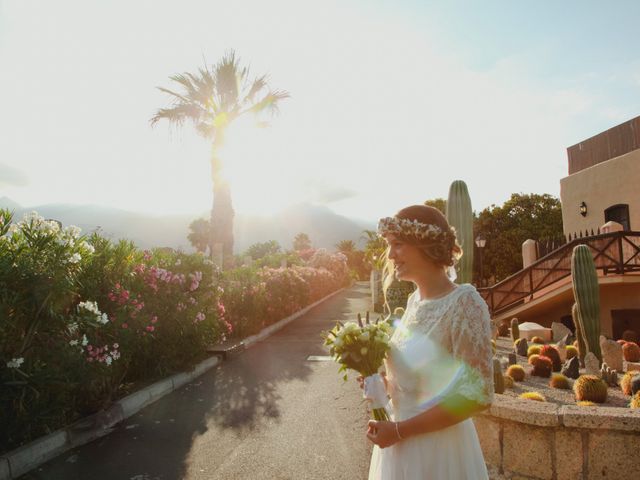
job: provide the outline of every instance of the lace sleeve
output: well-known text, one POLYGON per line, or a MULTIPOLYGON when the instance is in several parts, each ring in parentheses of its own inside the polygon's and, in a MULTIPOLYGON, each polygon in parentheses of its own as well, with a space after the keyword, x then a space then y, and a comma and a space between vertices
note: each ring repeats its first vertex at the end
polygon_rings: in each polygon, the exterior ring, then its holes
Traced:
POLYGON ((461 296, 458 300, 451 327, 452 347, 452 354, 461 364, 449 391, 463 396, 480 404, 486 405, 492 403, 494 394, 493 375, 493 358, 491 342, 492 334, 492 328, 490 316, 487 305, 475 290, 461 296))

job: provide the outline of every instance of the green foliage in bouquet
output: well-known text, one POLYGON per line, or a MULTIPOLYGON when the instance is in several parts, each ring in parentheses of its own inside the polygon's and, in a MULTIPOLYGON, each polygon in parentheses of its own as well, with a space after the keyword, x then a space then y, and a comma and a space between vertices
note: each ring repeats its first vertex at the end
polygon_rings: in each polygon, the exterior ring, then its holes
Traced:
MULTIPOLYGON (((338 322, 335 327, 324 335, 324 344, 329 347, 330 354, 340 365, 339 372, 345 372, 343 378, 346 382, 348 369, 354 370, 364 377, 368 377, 377 374, 390 348, 390 336, 392 332, 392 328, 387 322, 378 320, 371 322, 368 313, 364 322, 358 313, 357 323, 352 321, 344 323, 338 322)), ((388 416, 384 408, 373 408, 373 415, 376 420, 387 420, 388 416)))

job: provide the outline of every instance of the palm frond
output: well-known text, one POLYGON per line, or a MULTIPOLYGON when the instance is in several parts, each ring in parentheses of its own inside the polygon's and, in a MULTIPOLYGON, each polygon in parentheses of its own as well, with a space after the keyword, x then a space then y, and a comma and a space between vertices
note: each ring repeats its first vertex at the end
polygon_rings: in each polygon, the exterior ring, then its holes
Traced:
POLYGON ((238 62, 235 57, 235 52, 229 51, 216 66, 214 76, 215 89, 218 96, 221 109, 225 111, 231 110, 238 100, 238 93, 239 89, 238 78, 238 62))
POLYGON ((264 112, 268 112, 272 114, 278 113, 279 109, 278 103, 283 100, 290 97, 289 93, 285 91, 277 90, 268 93, 260 100, 241 113, 252 112, 257 114, 264 112))
POLYGON ((175 103, 179 101, 183 102, 184 103, 189 103, 190 101, 188 98, 178 93, 163 87, 156 87, 157 89, 174 97, 176 97, 177 98, 172 101, 175 103))
POLYGON ((245 105, 253 102, 256 95, 265 88, 267 87, 267 76, 263 74, 263 76, 256 78, 252 83, 247 92, 240 103, 243 105, 245 105))
POLYGON ((202 112, 201 108, 194 104, 178 104, 171 108, 160 108, 150 120, 151 125, 154 126, 160 119, 166 119, 171 123, 181 126, 188 120, 197 123, 202 116, 202 112))

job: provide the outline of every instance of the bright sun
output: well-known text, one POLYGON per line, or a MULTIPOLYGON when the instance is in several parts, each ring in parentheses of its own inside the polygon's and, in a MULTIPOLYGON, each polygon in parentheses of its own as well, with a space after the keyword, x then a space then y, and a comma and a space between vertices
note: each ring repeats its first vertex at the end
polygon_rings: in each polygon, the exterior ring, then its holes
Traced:
POLYGON ((283 161, 274 159, 273 143, 269 136, 269 129, 259 128, 254 125, 250 119, 237 119, 228 129, 225 136, 225 144, 219 153, 224 165, 222 170, 230 183, 234 208, 237 212, 247 214, 267 215, 275 213, 292 201, 285 183, 292 180, 286 178, 286 174, 283 170, 283 161))

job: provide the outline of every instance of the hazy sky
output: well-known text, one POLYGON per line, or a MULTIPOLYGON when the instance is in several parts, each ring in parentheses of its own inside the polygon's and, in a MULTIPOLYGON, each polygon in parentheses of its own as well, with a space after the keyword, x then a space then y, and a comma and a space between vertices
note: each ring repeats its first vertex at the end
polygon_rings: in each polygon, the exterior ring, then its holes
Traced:
POLYGON ((255 75, 269 73, 271 86, 291 92, 270 129, 254 131, 244 124, 232 136, 227 154, 237 212, 271 212, 290 203, 308 201, 325 204, 338 213, 369 220, 388 215, 405 205, 447 195, 449 183, 457 178, 467 181, 475 210, 504 202, 512 192, 559 194, 559 179, 567 174, 566 147, 640 114, 640 57, 637 50, 640 1, 394 1, 164 1, 58 1, 0 0, 0 197, 7 196, 27 207, 45 203, 91 203, 153 213, 205 212, 212 202, 208 144, 188 128, 173 130, 164 122, 152 129, 148 121, 158 107, 167 106, 168 97, 154 87, 172 87, 167 76, 214 63, 231 47, 255 75))

